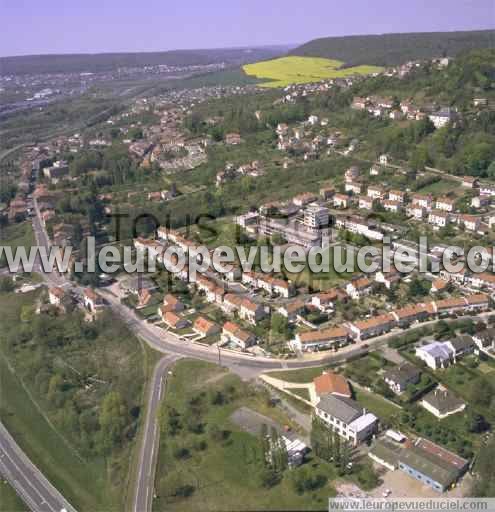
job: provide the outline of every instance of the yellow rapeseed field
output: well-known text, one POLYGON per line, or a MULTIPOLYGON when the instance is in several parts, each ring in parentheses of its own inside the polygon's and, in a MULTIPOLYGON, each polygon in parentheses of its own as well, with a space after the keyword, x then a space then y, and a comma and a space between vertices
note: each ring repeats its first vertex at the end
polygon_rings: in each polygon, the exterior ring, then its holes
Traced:
POLYGON ((265 83, 259 84, 263 87, 268 87, 273 88, 280 87, 284 87, 290 84, 316 82, 325 79, 341 77, 345 77, 356 74, 366 75, 381 71, 382 67, 364 65, 347 68, 341 68, 344 63, 340 61, 322 58, 290 56, 255 63, 243 66, 243 70, 247 75, 254 76, 261 79, 267 79, 272 80, 265 83))

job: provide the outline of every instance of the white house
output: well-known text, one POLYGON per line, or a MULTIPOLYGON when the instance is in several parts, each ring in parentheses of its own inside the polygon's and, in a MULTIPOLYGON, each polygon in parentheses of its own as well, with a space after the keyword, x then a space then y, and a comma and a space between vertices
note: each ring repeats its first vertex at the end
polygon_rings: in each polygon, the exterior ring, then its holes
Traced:
POLYGON ((458 398, 445 388, 441 387, 438 387, 423 397, 420 403, 427 410, 432 414, 439 419, 443 419, 451 415, 459 413, 464 411, 467 404, 458 398))
POLYGON ((415 356, 425 362, 427 366, 435 370, 441 368, 446 368, 455 362, 455 351, 446 343, 435 341, 429 344, 416 348, 415 356))
POLYGON ((332 394, 328 394, 321 397, 315 408, 315 414, 319 418, 329 427, 341 437, 348 440, 354 447, 370 438, 376 432, 378 424, 378 418, 364 409, 355 401, 345 397, 339 397, 332 394))

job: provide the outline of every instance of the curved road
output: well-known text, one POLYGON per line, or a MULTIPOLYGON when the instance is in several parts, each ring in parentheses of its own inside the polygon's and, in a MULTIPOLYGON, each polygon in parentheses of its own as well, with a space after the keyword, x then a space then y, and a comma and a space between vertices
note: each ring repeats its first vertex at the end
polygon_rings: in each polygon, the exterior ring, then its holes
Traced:
POLYGON ((157 413, 165 389, 167 373, 179 356, 165 356, 159 361, 154 370, 153 376, 149 385, 149 391, 148 400, 146 406, 146 416, 142 436, 141 447, 139 455, 139 465, 133 507, 133 512, 142 512, 151 510, 153 497, 155 468, 157 459, 159 435, 159 427, 157 413))

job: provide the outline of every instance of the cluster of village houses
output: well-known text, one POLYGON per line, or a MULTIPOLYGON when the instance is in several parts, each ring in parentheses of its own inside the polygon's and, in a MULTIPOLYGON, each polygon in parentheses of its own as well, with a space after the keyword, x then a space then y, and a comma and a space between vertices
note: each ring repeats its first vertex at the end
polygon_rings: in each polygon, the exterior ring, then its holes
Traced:
MULTIPOLYGON (((345 172, 345 194, 334 193, 331 198, 331 190, 327 192, 328 198, 332 199, 334 207, 344 209, 355 206, 362 210, 373 210, 377 205, 381 205, 385 211, 396 213, 403 213, 415 220, 425 221, 435 229, 440 229, 451 223, 463 226, 465 230, 481 234, 485 234, 495 221, 488 215, 485 223, 482 216, 456 213, 456 199, 446 196, 435 197, 431 194, 409 193, 399 190, 387 189, 379 185, 366 185, 357 166, 352 166, 345 172)), ((475 178, 467 176, 462 179, 461 187, 467 190, 472 190, 475 194, 471 201, 471 208, 478 209, 490 205, 495 192, 495 186, 488 184, 482 184, 475 178)), ((381 155, 378 162, 382 165, 389 165, 389 156, 381 155)), ((381 172, 379 166, 373 165, 370 170, 370 175, 377 175, 381 172)))
MULTIPOLYGON (((490 296, 484 293, 470 293, 460 297, 453 297, 417 304, 411 304, 399 309, 365 319, 346 322, 342 326, 319 329, 303 318, 306 310, 314 310, 328 315, 334 311, 337 302, 360 299, 373 293, 379 283, 389 287, 398 283, 402 275, 396 270, 387 273, 377 272, 374 279, 362 276, 352 279, 344 287, 314 294, 303 300, 296 297, 297 291, 291 282, 264 273, 246 272, 238 265, 226 274, 219 274, 212 266, 203 272, 193 276, 186 265, 176 277, 188 283, 204 295, 207 302, 217 305, 226 315, 238 318, 247 324, 254 326, 272 313, 270 306, 248 294, 241 294, 229 291, 229 285, 240 282, 248 289, 262 289, 269 295, 283 299, 274 312, 281 314, 291 323, 301 322, 312 329, 297 334, 288 344, 295 351, 312 351, 332 348, 336 349, 351 342, 360 341, 385 334, 396 328, 405 328, 416 323, 451 314, 476 313, 490 309, 490 296)), ((160 261, 169 245, 180 247, 185 253, 194 255, 198 245, 175 231, 159 227, 158 240, 136 239, 134 244, 137 249, 147 251, 160 261)), ((224 324, 222 339, 244 350, 257 342, 256 337, 248 333, 239 325, 233 330, 234 320, 224 324)), ((167 303, 165 309, 160 308, 158 312, 169 328, 179 329, 187 326, 187 321, 180 318, 180 310, 169 312, 167 303)), ((176 261, 171 255, 169 264, 175 265, 176 261)), ((437 287, 441 289, 442 285, 438 283, 437 287)))

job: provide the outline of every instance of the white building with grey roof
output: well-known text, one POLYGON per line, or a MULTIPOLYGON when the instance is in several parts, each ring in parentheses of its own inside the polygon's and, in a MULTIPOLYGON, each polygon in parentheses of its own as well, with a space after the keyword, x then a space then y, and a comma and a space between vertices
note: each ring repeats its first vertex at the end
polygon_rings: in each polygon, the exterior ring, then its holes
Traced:
POLYGON ((354 400, 329 394, 323 396, 315 407, 315 414, 340 436, 349 441, 355 446, 371 437, 376 432, 378 423, 378 418, 364 409, 354 400))

